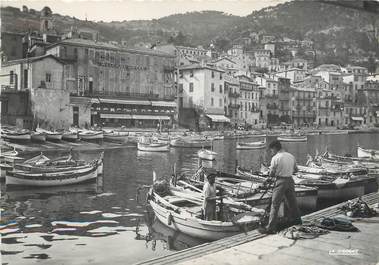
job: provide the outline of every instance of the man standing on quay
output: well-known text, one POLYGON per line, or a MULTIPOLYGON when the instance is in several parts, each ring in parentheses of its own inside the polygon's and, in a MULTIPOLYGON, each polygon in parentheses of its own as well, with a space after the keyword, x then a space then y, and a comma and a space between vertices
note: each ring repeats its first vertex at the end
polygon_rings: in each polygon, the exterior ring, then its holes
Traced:
POLYGON ((291 220, 294 225, 302 223, 300 214, 296 198, 294 182, 292 175, 297 172, 296 158, 293 155, 283 150, 281 144, 278 140, 276 140, 270 143, 269 148, 273 156, 271 162, 269 174, 269 178, 266 182, 274 181, 274 185, 269 220, 267 227, 259 229, 261 233, 271 234, 276 233, 279 207, 284 198, 291 213, 291 220))

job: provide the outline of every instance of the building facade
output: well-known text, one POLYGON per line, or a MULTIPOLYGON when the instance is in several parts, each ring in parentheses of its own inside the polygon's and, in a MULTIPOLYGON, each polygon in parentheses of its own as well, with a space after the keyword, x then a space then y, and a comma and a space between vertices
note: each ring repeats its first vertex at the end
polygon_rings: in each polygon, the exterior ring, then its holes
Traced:
POLYGON ((75 118, 74 125, 79 120, 79 126, 83 122, 89 125, 147 127, 156 127, 157 123, 171 127, 175 120, 176 113, 175 62, 175 57, 165 53, 149 49, 126 49, 111 44, 82 39, 67 39, 47 47, 47 53, 57 57, 65 62, 65 86, 70 92, 73 111, 83 117, 75 118), (90 110, 90 116, 81 114, 81 109, 90 110))

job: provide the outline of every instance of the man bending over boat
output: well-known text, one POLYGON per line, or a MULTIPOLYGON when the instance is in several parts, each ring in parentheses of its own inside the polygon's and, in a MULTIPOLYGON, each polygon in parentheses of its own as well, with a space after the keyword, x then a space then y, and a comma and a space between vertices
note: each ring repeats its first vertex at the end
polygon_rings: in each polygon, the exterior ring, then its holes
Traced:
POLYGON ((215 220, 216 220, 216 194, 215 175, 213 174, 208 174, 207 177, 207 181, 205 181, 203 188, 204 201, 203 202, 203 209, 204 219, 208 221, 215 220))
POLYGON ((260 229, 260 232, 270 234, 277 232, 278 211, 282 201, 285 199, 291 215, 290 219, 293 225, 300 224, 302 223, 300 214, 296 198, 294 182, 292 175, 297 172, 296 158, 293 155, 283 150, 280 141, 276 140, 270 143, 269 148, 273 156, 271 160, 269 175, 269 178, 265 181, 274 183, 270 213, 269 220, 267 227, 260 229))

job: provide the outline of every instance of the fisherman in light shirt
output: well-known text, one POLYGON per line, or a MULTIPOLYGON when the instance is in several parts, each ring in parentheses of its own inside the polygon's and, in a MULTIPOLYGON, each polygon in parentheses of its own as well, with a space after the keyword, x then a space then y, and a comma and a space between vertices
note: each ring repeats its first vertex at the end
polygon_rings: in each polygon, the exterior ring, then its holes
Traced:
POLYGON ((270 143, 269 148, 273 156, 271 162, 269 174, 269 178, 266 182, 274 181, 274 185, 269 220, 267 227, 260 229, 260 232, 268 234, 276 233, 277 225, 278 213, 281 202, 285 199, 290 212, 291 212, 292 222, 293 225, 300 224, 302 223, 300 214, 296 198, 294 182, 292 175, 298 171, 295 157, 291 154, 283 150, 281 144, 278 140, 276 140, 270 143))
POLYGON ((203 197, 204 195, 203 207, 204 219, 208 221, 215 220, 216 220, 216 198, 217 200, 216 193, 215 176, 214 174, 211 174, 207 175, 207 181, 205 181, 205 183, 203 187, 203 197))

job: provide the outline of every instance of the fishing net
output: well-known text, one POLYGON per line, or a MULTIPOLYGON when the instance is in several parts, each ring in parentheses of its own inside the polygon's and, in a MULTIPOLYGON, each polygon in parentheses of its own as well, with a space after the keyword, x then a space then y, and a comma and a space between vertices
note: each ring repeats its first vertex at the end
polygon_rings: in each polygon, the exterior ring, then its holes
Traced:
POLYGON ((352 217, 359 217, 364 218, 376 216, 377 212, 373 209, 368 206, 366 202, 360 198, 356 201, 348 201, 338 209, 342 210, 347 216, 352 217))
POLYGON ((153 187, 154 192, 156 192, 159 196, 163 197, 170 194, 169 182, 167 180, 163 179, 164 180, 158 180, 154 182, 153 187))

